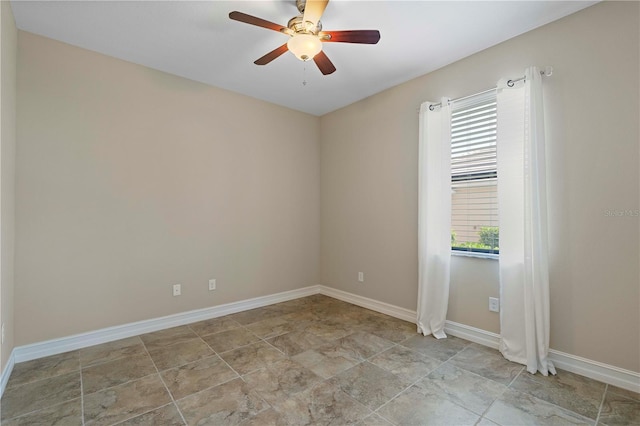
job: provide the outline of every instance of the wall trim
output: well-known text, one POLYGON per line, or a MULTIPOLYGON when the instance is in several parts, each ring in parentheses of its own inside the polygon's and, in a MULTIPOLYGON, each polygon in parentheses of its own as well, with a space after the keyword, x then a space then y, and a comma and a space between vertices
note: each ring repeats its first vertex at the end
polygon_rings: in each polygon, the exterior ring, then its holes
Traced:
POLYGON ((319 293, 337 299, 359 306, 400 319, 410 322, 416 323, 417 314, 415 310, 411 310, 375 300, 362 296, 340 290, 334 288, 320 285, 319 288, 319 293))
MULTIPOLYGON (((261 307, 316 294, 321 294, 397 318, 414 323, 416 322, 416 311, 414 311, 323 285, 316 285, 303 288, 182 313, 111 327, 89 332, 22 346, 14 348, 0 377, 0 397, 3 393, 15 363, 26 361, 138 335, 261 307)), ((551 349, 548 356, 558 368, 636 392, 640 392, 640 373, 635 372, 551 349)), ((495 333, 447 320, 444 332, 495 349, 499 347, 500 336, 495 333)))
POLYGON ((625 389, 638 393, 640 393, 640 373, 635 372, 581 357, 552 349, 549 350, 549 358, 557 368, 565 370, 625 389))
MULTIPOLYGON (((640 393, 640 373, 635 372, 563 352, 553 349, 549 349, 549 358, 557 368, 584 376, 628 390, 640 393)), ((501 335, 451 321, 447 321, 445 327, 445 332, 454 336, 462 338, 486 346, 498 349, 501 335)))
POLYGON ((499 349, 500 338, 499 334, 488 331, 463 324, 447 320, 445 323, 445 333, 450 334, 453 336, 461 338, 495 349, 499 349))
POLYGON ((211 307, 120 325, 51 340, 35 343, 14 348, 15 359, 17 363, 109 342, 146 333, 196 322, 269 305, 319 293, 319 286, 312 286, 303 288, 211 307))
POLYGON ((15 348, 11 352, 9 357, 0 377, 0 398, 3 394, 5 389, 12 371, 15 364, 15 348))

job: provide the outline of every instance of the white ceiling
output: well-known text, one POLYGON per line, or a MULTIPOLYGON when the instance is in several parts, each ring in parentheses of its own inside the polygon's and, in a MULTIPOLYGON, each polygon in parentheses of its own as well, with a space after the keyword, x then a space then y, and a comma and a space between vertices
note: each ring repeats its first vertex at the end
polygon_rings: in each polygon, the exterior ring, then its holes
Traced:
POLYGON ((324 77, 312 62, 303 63, 288 52, 266 66, 255 66, 253 61, 287 41, 287 35, 231 20, 227 15, 235 9, 285 26, 289 19, 298 14, 294 0, 280 1, 14 1, 12 7, 18 28, 87 49, 312 114, 322 115, 448 64, 591 5, 597 1, 395 1, 331 0, 322 18, 323 30, 378 29, 382 38, 377 45, 324 43, 324 50, 337 68, 335 73, 324 77))

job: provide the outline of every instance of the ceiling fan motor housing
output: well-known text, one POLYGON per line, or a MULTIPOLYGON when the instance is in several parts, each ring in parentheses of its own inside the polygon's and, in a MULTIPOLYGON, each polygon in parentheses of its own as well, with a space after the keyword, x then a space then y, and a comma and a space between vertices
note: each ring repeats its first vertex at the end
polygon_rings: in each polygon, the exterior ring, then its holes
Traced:
POLYGON ((319 20, 316 26, 312 22, 304 22, 303 15, 299 15, 290 19, 287 24, 288 28, 297 33, 305 33, 317 35, 322 29, 322 24, 319 20))

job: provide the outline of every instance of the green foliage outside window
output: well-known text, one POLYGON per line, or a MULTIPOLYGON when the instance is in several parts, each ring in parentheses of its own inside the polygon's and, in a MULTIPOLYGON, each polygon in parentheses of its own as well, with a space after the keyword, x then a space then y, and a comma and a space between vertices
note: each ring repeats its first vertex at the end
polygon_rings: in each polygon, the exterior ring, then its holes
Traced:
POLYGON ((480 243, 491 248, 498 248, 499 244, 499 227, 481 227, 479 234, 480 239, 480 243))
POLYGON ((452 230, 451 233, 451 248, 470 249, 493 250, 498 250, 499 246, 499 227, 481 227, 479 233, 479 242, 456 242, 456 232, 452 230))

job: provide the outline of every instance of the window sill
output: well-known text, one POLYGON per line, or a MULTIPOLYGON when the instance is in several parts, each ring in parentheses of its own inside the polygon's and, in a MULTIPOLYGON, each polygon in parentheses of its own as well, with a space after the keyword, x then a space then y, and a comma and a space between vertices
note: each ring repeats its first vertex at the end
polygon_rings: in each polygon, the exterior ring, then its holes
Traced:
POLYGON ((490 253, 486 253, 467 251, 452 250, 451 253, 452 256, 469 257, 488 259, 498 260, 499 258, 499 254, 490 253))

